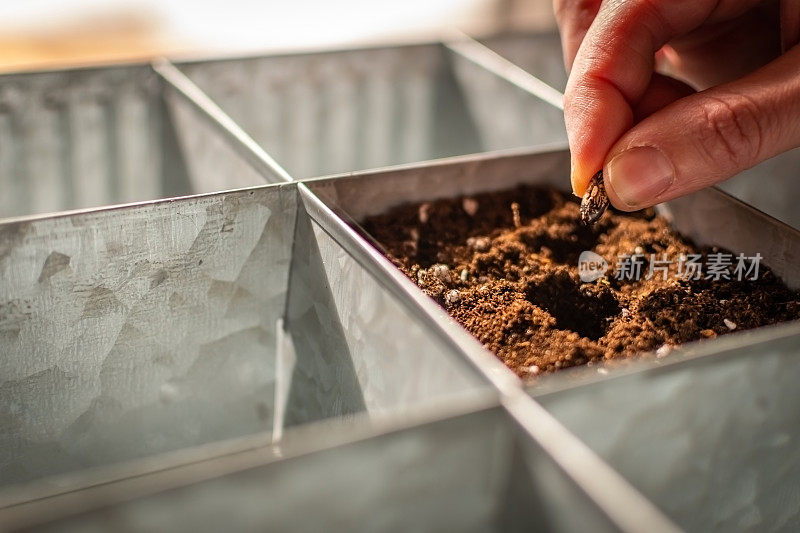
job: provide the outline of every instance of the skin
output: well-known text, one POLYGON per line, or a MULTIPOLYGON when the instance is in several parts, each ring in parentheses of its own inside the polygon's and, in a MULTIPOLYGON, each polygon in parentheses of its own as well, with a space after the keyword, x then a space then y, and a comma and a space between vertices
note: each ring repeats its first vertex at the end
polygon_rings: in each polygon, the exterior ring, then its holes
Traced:
POLYGON ((710 186, 783 151, 800 146, 800 47, 794 45, 800 36, 800 0, 604 0, 554 0, 554 6, 562 37, 565 64, 571 73, 564 98, 566 124, 572 156, 572 184, 575 194, 582 196, 592 175, 603 167, 607 192, 614 206, 630 212, 710 186), (657 174, 670 177, 658 181, 659 187, 649 186, 657 174), (649 165, 654 154, 660 156, 661 165, 649 165))

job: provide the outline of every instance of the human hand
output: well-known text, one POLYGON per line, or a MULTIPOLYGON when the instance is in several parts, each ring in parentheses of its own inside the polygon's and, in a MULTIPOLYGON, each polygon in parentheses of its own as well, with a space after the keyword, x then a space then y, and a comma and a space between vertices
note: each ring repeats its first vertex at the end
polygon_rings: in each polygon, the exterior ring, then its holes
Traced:
POLYGON ((571 72, 564 99, 566 124, 572 156, 571 182, 575 193, 582 196, 593 174, 603 167, 607 194, 615 207, 630 212, 710 186, 785 150, 800 146, 800 46, 791 47, 800 37, 800 1, 726 0, 603 0, 554 0, 567 67, 571 72))

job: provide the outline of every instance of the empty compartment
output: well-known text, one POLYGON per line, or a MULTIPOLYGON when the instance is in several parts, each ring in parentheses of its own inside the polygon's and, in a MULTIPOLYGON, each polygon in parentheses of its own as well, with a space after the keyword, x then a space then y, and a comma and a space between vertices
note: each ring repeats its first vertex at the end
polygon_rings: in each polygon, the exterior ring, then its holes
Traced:
MULTIPOLYGON (((368 216, 383 213, 394 206, 410 202, 421 202, 493 190, 511 189, 519 184, 549 185, 563 190, 568 182, 569 157, 567 152, 556 151, 505 156, 484 156, 411 168, 309 181, 306 185, 333 209, 339 212, 356 226, 368 216)), ((692 239, 699 245, 719 246, 750 257, 760 254, 763 262, 792 289, 800 286, 800 233, 717 190, 709 189, 659 207, 678 232, 692 239)), ((400 275, 398 282, 413 292, 420 293, 413 282, 400 275)), ((387 260, 378 257, 378 262, 387 270, 397 271, 387 260)), ((615 369, 600 367, 600 373, 613 373, 615 369)), ((435 305, 428 298, 423 305, 435 305)), ((587 370, 593 373, 599 371, 595 367, 587 370)), ((370 246, 362 239, 362 246, 370 246)), ((545 383, 549 378, 538 380, 545 383)))
POLYGON ((260 175, 230 153, 233 149, 217 126, 208 120, 200 110, 168 85, 147 65, 0 75, 0 162, 0 217, 37 214, 186 195, 278 181, 275 177, 260 175))
MULTIPOLYGON (((606 509, 594 502, 503 409, 490 408, 371 436, 355 433, 349 443, 276 462, 267 461, 257 450, 239 457, 224 458, 108 486, 101 491, 89 489, 66 498, 43 500, 6 512, 6 524, 40 526, 34 530, 81 531, 91 529, 198 531, 234 530, 239 531, 445 531, 614 531, 618 528, 609 516, 622 514, 643 519, 651 531, 664 531, 670 523, 628 494, 618 495, 606 509)), ((551 445, 558 446, 559 432, 551 434, 551 445)), ((317 440, 308 433, 308 442, 317 440)))
POLYGON ((295 178, 301 178, 418 161, 483 151, 543 144, 566 139, 561 111, 486 70, 441 43, 409 46, 181 63, 179 68, 205 92, 262 147, 295 178))
MULTIPOLYGON (((0 420, 0 484, 5 486, 251 434, 279 439, 284 427, 316 420, 422 409, 435 400, 480 393, 488 387, 478 372, 464 363, 449 339, 430 324, 420 322, 309 217, 294 185, 274 185, 225 193, 0 224, 0 420)), ((59 481, 41 481, 58 492, 59 481)))
POLYGON ((711 355, 698 344, 681 357, 672 357, 660 368, 641 370, 614 379, 538 397, 539 401, 682 527, 689 531, 797 531, 800 525, 800 457, 800 389, 800 329, 796 325, 788 329, 762 330, 719 341, 718 353, 711 355))

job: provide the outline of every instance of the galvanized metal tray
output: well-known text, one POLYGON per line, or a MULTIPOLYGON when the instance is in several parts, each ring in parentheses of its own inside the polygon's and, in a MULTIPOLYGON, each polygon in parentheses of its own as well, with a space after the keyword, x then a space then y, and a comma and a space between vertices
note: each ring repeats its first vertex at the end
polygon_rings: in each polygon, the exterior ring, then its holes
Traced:
MULTIPOLYGON (((521 182, 564 186, 569 159, 565 150, 502 150, 565 140, 558 80, 552 57, 553 36, 543 36, 547 58, 514 58, 530 36, 489 38, 486 45, 457 35, 444 43, 313 53, 0 76, 0 139, 13 148, 0 154, 0 177, 21 200, 1 203, 0 247, 0 528, 261 529, 315 528, 354 529, 508 529, 662 531, 689 529, 787 528, 796 523, 796 506, 779 504, 795 490, 794 409, 772 407, 794 402, 798 324, 740 333, 631 365, 563 372, 525 389, 517 378, 382 256, 358 230, 357 220, 400 203, 505 188, 521 182), (38 216, 31 214, 251 186, 245 189, 38 216), (431 162, 427 159, 487 150, 495 153, 431 162), (289 183, 293 179, 334 172, 344 175, 289 183), (396 163, 417 163, 380 171, 352 172, 396 163), (734 383, 747 372, 749 383, 741 395, 734 383), (59 193, 44 201, 37 192, 51 189, 59 193), (771 459, 776 449, 789 463, 771 459), (619 407, 634 394, 640 402, 619 407)), ((666 205, 676 228, 698 240, 761 256, 790 285, 799 287, 797 232, 713 189, 666 205)))

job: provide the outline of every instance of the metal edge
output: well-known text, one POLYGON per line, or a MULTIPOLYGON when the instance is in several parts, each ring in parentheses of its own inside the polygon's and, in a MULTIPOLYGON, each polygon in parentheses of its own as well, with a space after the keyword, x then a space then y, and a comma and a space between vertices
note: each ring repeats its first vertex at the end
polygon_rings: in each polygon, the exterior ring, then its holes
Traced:
POLYGON ((365 52, 383 50, 394 48, 433 47, 440 46, 442 42, 441 38, 432 37, 426 38, 413 38, 406 40, 398 40, 390 42, 370 42, 354 43, 350 46, 346 43, 340 43, 330 47, 321 46, 301 47, 289 47, 249 51, 222 51, 217 53, 205 54, 201 52, 195 53, 169 55, 170 62, 177 67, 197 65, 203 63, 209 63, 257 60, 271 58, 286 58, 300 56, 331 54, 338 54, 352 52, 365 52))
POLYGON ((441 43, 441 38, 432 35, 428 37, 413 37, 409 39, 393 38, 391 42, 376 40, 368 40, 352 43, 340 42, 330 47, 319 45, 309 47, 297 46, 289 46, 248 50, 222 50, 218 51, 194 50, 179 50, 165 54, 149 54, 128 59, 112 60, 104 60, 45 65, 41 68, 24 66, 14 67, 0 71, 0 80, 6 76, 28 75, 95 71, 119 67, 146 67, 154 62, 164 58, 176 66, 207 62, 245 60, 273 57, 280 57, 356 51, 364 51, 391 48, 436 45, 441 43))
MULTIPOLYGON (((72 481, 82 481, 59 493, 42 493, 24 500, 12 495, 0 504, 0 530, 26 528, 54 520, 160 493, 175 488, 201 482, 253 468, 293 459, 427 425, 497 409, 507 412, 496 394, 473 395, 442 401, 434 408, 422 411, 371 418, 365 423, 366 413, 334 428, 331 421, 321 421, 292 429, 290 433, 293 448, 286 454, 262 434, 215 444, 227 448, 213 456, 209 455, 211 445, 204 445, 190 450, 196 454, 192 462, 170 463, 173 454, 152 457, 153 469, 123 477, 111 478, 105 473, 93 472, 95 477, 80 479, 81 474, 76 474, 72 481)), ((131 462, 132 470, 143 464, 131 462)))
POLYGON ((273 175, 285 182, 294 181, 289 173, 270 156, 242 127, 220 108, 214 100, 210 97, 179 69, 167 59, 160 59, 152 63, 152 68, 168 86, 175 90, 197 109, 223 136, 234 150, 253 166, 261 176, 273 175))
POLYGON ((476 163, 496 159, 531 156, 541 154, 564 151, 568 149, 567 141, 557 141, 528 147, 521 147, 467 154, 421 161, 360 170, 298 179, 298 183, 308 183, 312 184, 337 179, 357 178, 378 173, 383 173, 399 172, 421 168, 434 169, 441 167, 462 164, 476 163))
POLYGON ((291 183, 278 182, 280 183, 268 183, 220 191, 194 194, 174 197, 117 204, 68 210, 46 213, 0 218, 0 227, 13 224, 35 222, 46 220, 107 212, 124 210, 152 205, 158 205, 217 196, 222 197, 226 195, 247 191, 260 190, 266 188, 273 188, 288 187, 291 183))
POLYGON ((442 43, 446 48, 521 89, 563 111, 563 94, 558 90, 552 87, 535 76, 463 32, 455 31, 442 43))
POLYGON ((117 61, 79 62, 61 65, 47 65, 42 68, 21 66, 17 68, 13 67, 7 70, 0 71, 0 81, 7 77, 54 74, 89 73, 104 70, 122 68, 142 68, 150 66, 153 59, 153 55, 149 55, 128 60, 124 59, 117 61))
POLYGON ((0 518, 5 509, 27 504, 65 494, 155 473, 166 470, 270 446, 272 441, 269 432, 261 432, 255 434, 198 445, 107 465, 88 468, 76 471, 53 475, 26 483, 11 486, 0 490, 0 518))

